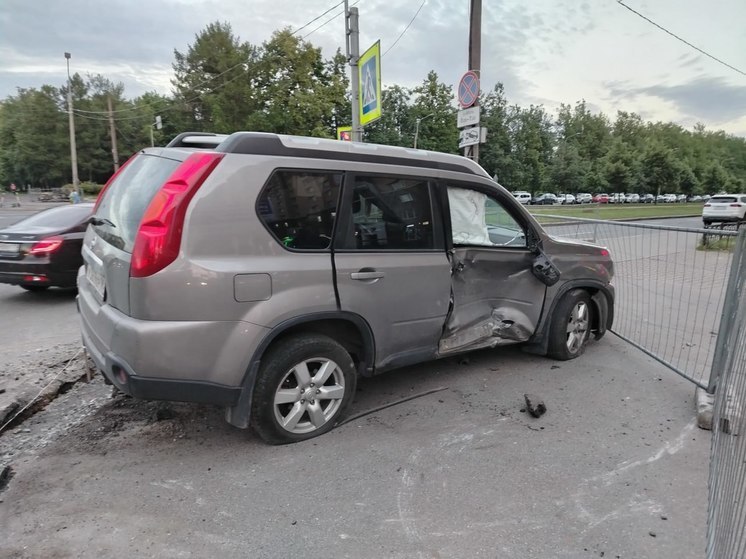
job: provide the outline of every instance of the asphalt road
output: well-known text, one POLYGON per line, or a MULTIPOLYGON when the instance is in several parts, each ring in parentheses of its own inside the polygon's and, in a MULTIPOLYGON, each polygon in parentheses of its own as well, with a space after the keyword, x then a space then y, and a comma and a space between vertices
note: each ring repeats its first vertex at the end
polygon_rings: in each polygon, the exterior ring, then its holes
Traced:
POLYGON ((7 227, 18 221, 39 211, 38 209, 14 209, 0 208, 0 229, 7 227))
MULTIPOLYGON (((75 299, 75 291, 52 288, 42 293, 29 293, 18 287, 0 283, 0 331, 6 341, 3 345, 3 356, 9 360, 40 348, 60 343, 68 342, 80 339, 75 299)), ((54 206, 43 204, 25 204, 20 208, 0 208, 0 229, 8 226, 43 209, 54 206)))
POLYGON ((710 433, 695 428, 693 387, 613 336, 592 345, 584 356, 572 362, 559 363, 508 348, 475 352, 467 364, 451 359, 404 369, 361 382, 352 413, 364 411, 437 387, 445 390, 382 409, 346 424, 320 438, 284 447, 268 447, 252 434, 227 426, 219 409, 194 405, 160 405, 123 399, 107 400, 103 385, 83 385, 65 395, 18 430, 0 438, 0 444, 27 441, 27 452, 14 461, 15 473, 0 503, 0 557, 200 557, 501 558, 699 558, 703 554, 707 504, 707 474, 710 433), (546 402, 547 414, 537 420, 522 412, 524 392, 537 394, 546 402))

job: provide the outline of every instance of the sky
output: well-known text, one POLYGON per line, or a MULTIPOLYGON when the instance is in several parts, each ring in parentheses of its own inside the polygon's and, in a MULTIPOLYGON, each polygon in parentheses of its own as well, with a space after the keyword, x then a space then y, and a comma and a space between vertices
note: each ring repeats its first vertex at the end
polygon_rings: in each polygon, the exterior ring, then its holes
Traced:
MULTIPOLYGON (((509 103, 524 106, 540 104, 553 114, 561 103, 572 104, 584 98, 588 106, 613 118, 618 110, 637 113, 649 121, 673 121, 689 129, 697 123, 746 138, 746 0, 623 0, 628 6, 711 55, 736 68, 731 69, 678 40, 623 7, 615 0, 483 0, 481 89, 490 91, 498 81, 503 83, 509 103)), ((70 72, 82 74, 100 74, 125 86, 125 97, 134 98, 149 90, 170 95, 174 49, 184 53, 200 31, 213 21, 229 22, 239 39, 260 45, 276 30, 287 26, 297 30, 336 4, 337 0, 49 0, 0 0, 0 100, 17 92, 17 88, 38 88, 45 84, 60 86, 67 80, 64 52, 71 52, 70 72)), ((382 47, 382 84, 412 87, 421 82, 430 70, 435 70, 442 81, 455 87, 467 68, 469 0, 350 0, 359 10, 361 51, 379 39, 382 47), (421 5, 421 10, 404 34, 400 35, 421 5)), ((329 57, 344 44, 344 22, 341 5, 299 32, 329 57)))

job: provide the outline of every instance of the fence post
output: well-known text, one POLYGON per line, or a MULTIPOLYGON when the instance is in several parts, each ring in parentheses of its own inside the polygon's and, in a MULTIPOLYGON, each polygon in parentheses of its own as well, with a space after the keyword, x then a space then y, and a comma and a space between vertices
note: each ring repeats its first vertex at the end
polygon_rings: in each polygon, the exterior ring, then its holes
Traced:
POLYGON ((717 384, 722 374, 724 365, 727 361, 729 349, 727 343, 730 328, 734 325, 735 316, 740 295, 743 289, 744 278, 746 277, 746 229, 740 229, 735 244, 727 288, 723 303, 723 308, 716 343, 708 385, 707 392, 713 395, 717 387, 717 384))

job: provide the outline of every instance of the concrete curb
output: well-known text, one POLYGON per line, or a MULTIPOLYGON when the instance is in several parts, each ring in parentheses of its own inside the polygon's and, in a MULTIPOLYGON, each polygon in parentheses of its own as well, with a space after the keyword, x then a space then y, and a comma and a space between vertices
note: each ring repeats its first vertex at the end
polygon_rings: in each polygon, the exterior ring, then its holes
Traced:
POLYGON ((703 388, 697 386, 695 393, 697 412, 697 424, 701 429, 712 430, 712 429, 715 395, 707 393, 703 388))

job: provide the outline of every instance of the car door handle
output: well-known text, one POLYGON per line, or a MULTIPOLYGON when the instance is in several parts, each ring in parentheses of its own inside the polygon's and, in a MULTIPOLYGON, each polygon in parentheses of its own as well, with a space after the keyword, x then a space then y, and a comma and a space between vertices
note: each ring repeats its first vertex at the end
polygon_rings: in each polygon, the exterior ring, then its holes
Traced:
POLYGON ((380 271, 361 271, 357 272, 352 272, 350 275, 351 279, 356 280, 371 280, 383 278, 385 275, 385 273, 380 271))

